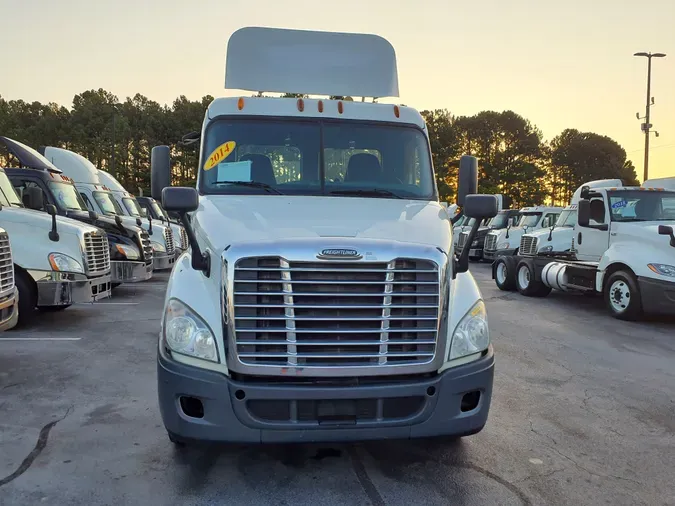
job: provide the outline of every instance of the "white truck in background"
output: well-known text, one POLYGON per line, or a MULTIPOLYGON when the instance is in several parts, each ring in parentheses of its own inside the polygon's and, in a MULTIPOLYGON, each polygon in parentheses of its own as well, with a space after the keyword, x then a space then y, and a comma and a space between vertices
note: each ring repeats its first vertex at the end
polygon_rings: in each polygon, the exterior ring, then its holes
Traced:
POLYGON ((170 227, 144 219, 125 215, 110 189, 101 182, 98 175, 98 169, 86 158, 74 152, 62 148, 41 146, 38 150, 46 159, 63 172, 64 175, 70 178, 82 197, 88 209, 104 216, 118 217, 124 224, 141 226, 148 232, 153 250, 153 271, 169 270, 173 267, 175 260, 175 252, 173 235, 170 227))
POLYGON ((546 296, 552 289, 602 295, 609 313, 616 318, 626 320, 638 320, 645 314, 675 314, 675 237, 672 230, 675 225, 675 192, 653 187, 624 187, 618 180, 611 186, 592 184, 584 185, 576 191, 573 201, 578 201, 577 218, 573 231, 573 245, 571 250, 530 255, 501 256, 493 263, 493 277, 501 290, 517 290, 525 296, 546 296))
MULTIPOLYGON (((18 325, 23 325, 32 319, 36 308, 43 311, 52 311, 64 309, 75 303, 90 302, 109 297, 111 290, 111 278, 110 255, 107 234, 99 228, 83 224, 77 221, 57 215, 54 206, 46 206, 49 214, 25 208, 4 170, 0 168, 0 225, 7 233, 11 242, 14 282, 18 292, 18 325)), ((12 266, 6 262, 0 263, 0 288, 3 279, 7 279, 12 266)))
POLYGON ((4 229, 0 228, 0 332, 10 330, 16 326, 18 322, 18 290, 15 285, 15 279, 11 243, 8 233, 4 229))
MULTIPOLYGON (((392 45, 378 36, 245 27, 231 35, 227 50, 226 88, 247 90, 241 97, 217 98, 206 109, 201 133, 197 188, 172 187, 169 146, 155 146, 152 151, 152 194, 168 212, 179 212, 191 244, 170 274, 158 343, 158 385, 160 412, 171 441, 180 445, 193 440, 252 442, 346 441, 450 435, 458 437, 479 432, 487 422, 495 366, 484 301, 468 267, 468 253, 454 256, 449 210, 439 203, 425 122, 417 110, 404 106, 323 98, 279 98, 250 96, 250 91, 377 97, 398 96, 396 61, 392 45), (252 68, 251 60, 266 62, 252 68)), ((497 214, 497 199, 489 195, 473 195, 477 186, 477 158, 465 156, 460 160, 458 202, 464 213, 480 222, 497 214)))
POLYGON ((126 190, 121 183, 108 172, 99 169, 97 173, 102 184, 108 188, 118 203, 124 215, 138 218, 153 219, 165 226, 170 226, 174 240, 175 254, 176 258, 184 251, 188 248, 188 244, 187 235, 181 225, 171 222, 168 217, 163 213, 154 216, 146 212, 142 207, 135 196, 126 190))
POLYGON ((483 259, 489 261, 493 261, 496 257, 504 255, 517 255, 522 235, 526 233, 545 228, 547 229, 554 225, 563 208, 556 206, 533 206, 520 209, 520 217, 517 226, 509 226, 503 229, 488 232, 485 239, 483 251, 483 259))

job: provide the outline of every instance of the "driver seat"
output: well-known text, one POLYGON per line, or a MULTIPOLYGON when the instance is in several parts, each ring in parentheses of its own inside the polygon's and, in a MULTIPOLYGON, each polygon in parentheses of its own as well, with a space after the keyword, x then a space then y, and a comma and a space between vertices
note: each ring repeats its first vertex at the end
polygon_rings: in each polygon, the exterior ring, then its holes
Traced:
POLYGON ((266 155, 258 154, 245 154, 238 161, 251 161, 251 181, 254 181, 267 184, 271 186, 276 186, 277 183, 271 161, 266 155))

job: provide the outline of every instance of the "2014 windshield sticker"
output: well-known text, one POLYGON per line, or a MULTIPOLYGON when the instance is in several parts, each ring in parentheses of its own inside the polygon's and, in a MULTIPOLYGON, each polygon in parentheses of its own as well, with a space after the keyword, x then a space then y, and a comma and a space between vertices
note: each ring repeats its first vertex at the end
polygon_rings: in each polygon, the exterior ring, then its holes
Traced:
POLYGON ((611 207, 614 209, 618 209, 620 208, 627 207, 627 201, 623 199, 613 203, 611 207))
POLYGON ((206 162, 204 166, 205 171, 209 170, 216 166, 230 155, 234 150, 236 146, 235 141, 229 141, 222 144, 212 151, 208 157, 206 162))

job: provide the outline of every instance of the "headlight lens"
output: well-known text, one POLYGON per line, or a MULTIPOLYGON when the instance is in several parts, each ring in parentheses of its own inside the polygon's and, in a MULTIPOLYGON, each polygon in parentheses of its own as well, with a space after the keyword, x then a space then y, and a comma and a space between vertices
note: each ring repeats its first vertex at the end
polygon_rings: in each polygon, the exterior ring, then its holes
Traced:
POLYGON ((218 363, 218 353, 215 338, 205 322, 188 307, 176 299, 170 299, 165 316, 164 329, 165 342, 172 351, 182 354, 218 363))
POLYGON ((51 267, 54 271, 63 272, 67 272, 84 273, 84 269, 80 262, 71 257, 61 253, 51 253, 47 256, 51 267))
POLYGON ((553 246, 552 245, 548 245, 544 247, 539 251, 544 252, 551 252, 553 250, 553 246))
POLYGON ((478 301, 462 319, 455 330, 452 339, 450 353, 450 360, 456 359, 483 351, 488 347, 490 342, 486 309, 483 301, 478 301))
POLYGON ((649 269, 658 274, 671 277, 675 277, 675 266, 664 264, 653 264, 648 264, 649 269))
POLYGON ((502 242, 497 245, 497 249, 508 249, 510 246, 510 244, 507 240, 506 242, 502 242))
POLYGON ((162 244, 158 242, 152 241, 151 244, 154 252, 166 252, 166 247, 162 244))
POLYGON ((116 244, 115 246, 118 252, 123 255, 129 260, 136 260, 140 258, 140 254, 139 250, 135 247, 131 245, 121 244, 116 244))

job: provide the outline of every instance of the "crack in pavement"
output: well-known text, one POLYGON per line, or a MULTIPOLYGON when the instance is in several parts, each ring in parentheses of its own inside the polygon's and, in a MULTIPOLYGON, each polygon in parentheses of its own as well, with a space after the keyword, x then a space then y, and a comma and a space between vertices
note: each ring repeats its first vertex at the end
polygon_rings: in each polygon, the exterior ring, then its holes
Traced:
POLYGON ((352 466, 357 478, 370 502, 372 506, 385 506, 386 504, 384 500, 369 476, 362 461, 354 447, 350 447, 348 451, 351 458, 352 466))
POLYGON ((62 417, 47 424, 41 429, 35 446, 32 451, 28 454, 17 469, 12 473, 4 478, 0 479, 0 487, 4 486, 19 477, 27 471, 46 446, 51 429, 58 423, 66 418, 70 413, 72 409, 70 406, 62 417))

